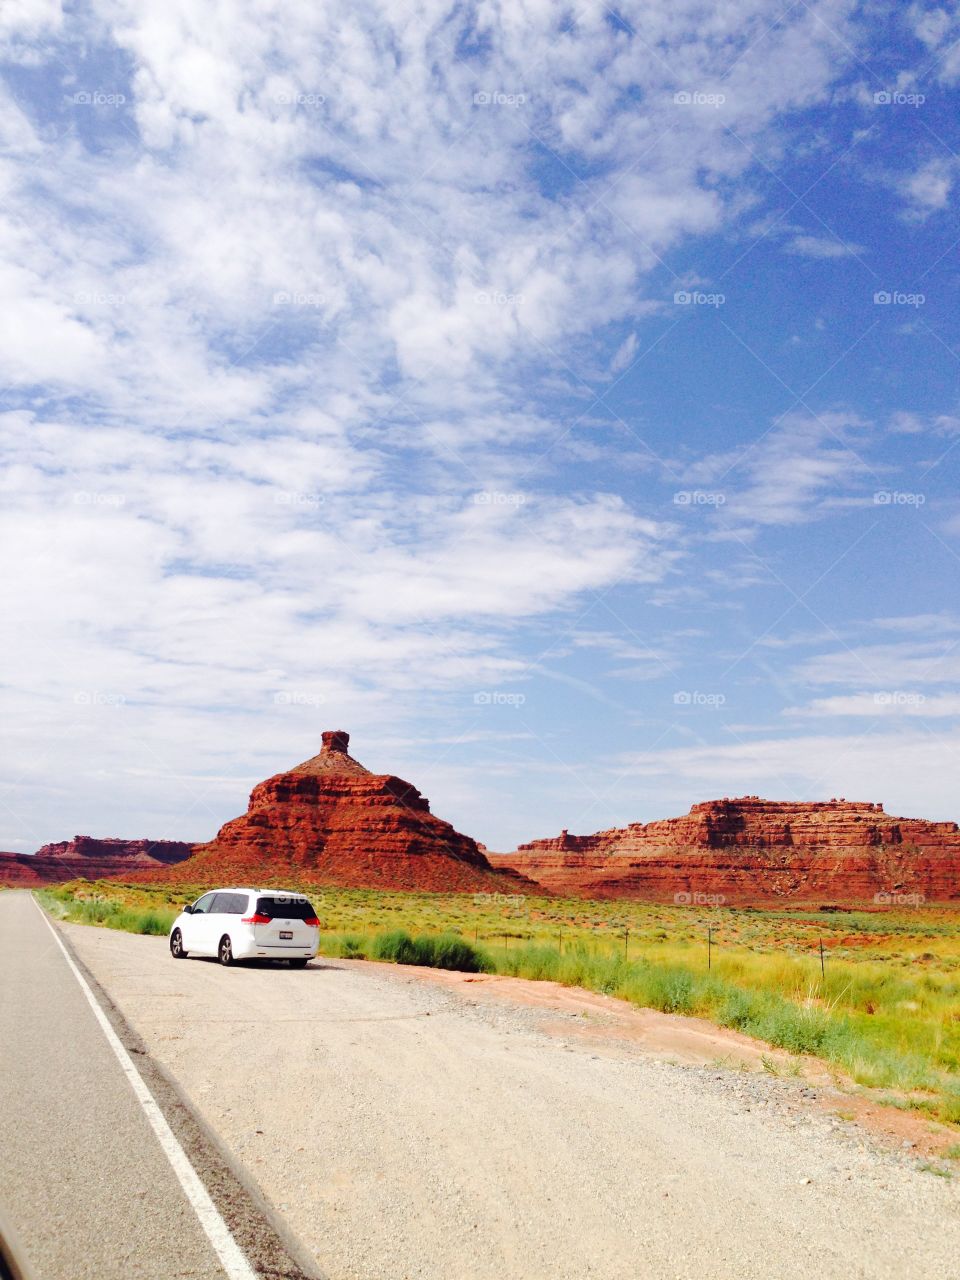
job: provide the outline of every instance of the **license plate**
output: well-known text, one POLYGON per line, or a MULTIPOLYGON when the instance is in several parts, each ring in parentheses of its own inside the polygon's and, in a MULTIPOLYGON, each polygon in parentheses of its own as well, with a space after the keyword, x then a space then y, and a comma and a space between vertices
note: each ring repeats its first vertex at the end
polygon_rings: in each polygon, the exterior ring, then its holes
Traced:
POLYGON ((279 935, 280 939, 292 939, 293 935, 292 931, 288 931, 280 930, 279 935))

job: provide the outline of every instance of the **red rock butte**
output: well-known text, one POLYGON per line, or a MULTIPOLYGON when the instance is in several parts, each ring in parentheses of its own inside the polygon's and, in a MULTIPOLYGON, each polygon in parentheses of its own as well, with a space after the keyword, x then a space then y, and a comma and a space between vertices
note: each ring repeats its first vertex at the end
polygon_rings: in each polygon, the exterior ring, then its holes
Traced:
POLYGON ((686 816, 576 836, 569 833, 520 845, 514 853, 488 855, 493 866, 515 869, 554 893, 597 898, 622 897, 667 902, 719 895, 729 904, 790 902, 909 904, 913 901, 944 902, 960 898, 960 831, 956 823, 892 817, 878 803, 837 800, 822 803, 778 802, 748 796, 695 804, 686 816))
POLYGON ((475 841, 431 813, 428 800, 413 785, 393 775, 374 775, 349 754, 349 735, 341 730, 323 732, 321 752, 300 764, 259 783, 251 792, 247 814, 226 823, 211 842, 195 846, 194 856, 163 873, 150 873, 149 880, 196 884, 295 879, 348 887, 442 891, 495 890, 522 884, 518 876, 494 870, 475 841))

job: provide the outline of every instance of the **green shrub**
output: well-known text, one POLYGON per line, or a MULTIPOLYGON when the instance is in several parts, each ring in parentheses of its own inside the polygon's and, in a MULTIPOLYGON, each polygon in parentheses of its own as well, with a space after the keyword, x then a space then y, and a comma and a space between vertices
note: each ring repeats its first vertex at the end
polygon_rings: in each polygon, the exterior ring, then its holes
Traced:
POLYGON ((140 913, 138 933, 165 937, 168 934, 175 916, 171 913, 165 914, 159 911, 150 910, 140 913))
POLYGON ((349 934, 341 936, 336 952, 341 958, 360 959, 367 959, 367 940, 357 935, 349 934))
POLYGON ((424 936, 416 938, 414 945, 417 954, 424 956, 414 962, 448 970, 472 973, 491 971, 492 964, 483 952, 455 934, 446 933, 433 938, 424 936))
POLYGON ((378 935, 374 938, 371 951, 372 959, 407 964, 422 963, 416 959, 417 952, 413 939, 405 930, 393 930, 386 933, 378 935))

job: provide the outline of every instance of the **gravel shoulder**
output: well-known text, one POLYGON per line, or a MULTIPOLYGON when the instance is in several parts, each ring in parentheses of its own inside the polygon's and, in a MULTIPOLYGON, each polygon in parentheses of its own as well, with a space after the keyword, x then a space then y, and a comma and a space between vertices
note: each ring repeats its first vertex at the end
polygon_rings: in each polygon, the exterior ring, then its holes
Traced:
MULTIPOLYGON (((74 949, 158 1061, 331 1280, 555 1280, 713 1277, 717 1280, 920 1277, 953 1274, 960 1251, 960 1192, 955 1181, 935 1177, 907 1151, 884 1149, 863 1129, 816 1108, 813 1084, 715 1064, 713 1043, 692 1044, 711 1029, 644 1013, 588 993, 568 993, 569 1008, 522 990, 546 986, 510 980, 514 988, 389 966, 320 960, 302 972, 172 961, 165 940, 61 924, 74 949), (633 1028, 601 1026, 605 1017, 628 1019, 627 1011, 642 1020, 633 1028)), ((756 1054, 754 1042, 720 1033, 717 1060, 756 1054)))

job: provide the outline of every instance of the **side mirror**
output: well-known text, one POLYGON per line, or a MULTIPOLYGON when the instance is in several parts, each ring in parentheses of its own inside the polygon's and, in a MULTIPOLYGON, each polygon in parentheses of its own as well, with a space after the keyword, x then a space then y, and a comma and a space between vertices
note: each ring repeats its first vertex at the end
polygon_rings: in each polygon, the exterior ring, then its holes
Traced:
POLYGON ((183 913, 188 914, 193 914, 193 908, 192 904, 185 904, 182 909, 183 913))

